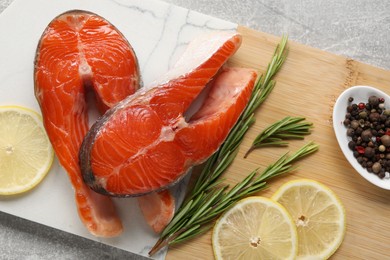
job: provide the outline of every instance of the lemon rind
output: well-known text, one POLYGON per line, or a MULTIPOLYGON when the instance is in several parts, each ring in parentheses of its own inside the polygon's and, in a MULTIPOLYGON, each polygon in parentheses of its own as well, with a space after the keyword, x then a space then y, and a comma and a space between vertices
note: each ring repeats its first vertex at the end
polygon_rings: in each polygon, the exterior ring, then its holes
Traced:
POLYGON ((215 259, 220 260, 218 259, 223 259, 218 248, 216 244, 218 240, 218 232, 219 226, 229 214, 240 206, 241 207, 251 201, 260 202, 260 201, 267 204, 267 206, 272 206, 279 209, 283 214, 285 220, 289 222, 290 229, 292 233, 292 238, 294 246, 292 249, 292 254, 290 259, 296 259, 298 252, 298 235, 296 227, 295 229, 295 224, 291 216, 285 208, 285 207, 278 202, 268 198, 260 196, 250 196, 239 201, 231 208, 223 214, 220 217, 216 222, 213 229, 212 236, 212 243, 213 251, 215 259))
MULTIPOLYGON (((25 185, 20 185, 15 187, 11 189, 10 188, 4 189, 0 189, 0 195, 15 195, 27 192, 33 189, 40 184, 50 171, 54 160, 54 151, 47 136, 47 140, 50 148, 48 150, 49 154, 49 158, 46 162, 46 164, 41 167, 43 170, 36 174, 37 178, 32 178, 30 182, 25 185)), ((0 107, 0 113, 6 111, 14 111, 18 112, 22 114, 26 114, 30 115, 46 134, 43 124, 42 117, 39 113, 34 110, 33 109, 17 105, 5 105, 0 107)))
POLYGON ((300 185, 311 185, 315 187, 319 188, 327 193, 332 200, 332 201, 336 202, 335 204, 339 210, 341 214, 341 218, 342 232, 340 238, 334 241, 334 242, 331 246, 320 255, 310 256, 307 255, 303 256, 297 256, 297 259, 311 259, 314 257, 318 257, 318 259, 327 259, 331 257, 338 249, 341 245, 344 239, 346 232, 346 213, 345 208, 343 204, 339 198, 330 188, 323 184, 317 181, 309 179, 296 179, 298 180, 293 180, 286 183, 281 186, 274 194, 270 199, 277 201, 286 190, 292 187, 300 185))

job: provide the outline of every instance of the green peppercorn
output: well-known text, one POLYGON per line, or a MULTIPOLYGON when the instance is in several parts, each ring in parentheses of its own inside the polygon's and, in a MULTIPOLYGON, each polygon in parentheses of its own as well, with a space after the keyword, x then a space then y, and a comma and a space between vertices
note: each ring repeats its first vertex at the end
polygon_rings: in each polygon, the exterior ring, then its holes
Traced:
POLYGON ((367 112, 365 111, 363 111, 359 113, 359 117, 362 119, 368 118, 367 117, 367 112))

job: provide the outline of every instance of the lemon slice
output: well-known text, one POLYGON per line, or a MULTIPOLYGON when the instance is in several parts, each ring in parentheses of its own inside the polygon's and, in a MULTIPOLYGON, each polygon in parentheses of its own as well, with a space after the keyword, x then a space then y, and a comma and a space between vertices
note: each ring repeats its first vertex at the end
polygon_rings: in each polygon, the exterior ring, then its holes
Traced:
POLYGON ((282 204, 287 210, 295 221, 298 233, 298 255, 297 259, 328 259, 338 248, 343 240, 346 228, 345 210, 341 202, 335 194, 327 187, 313 180, 302 179, 289 182, 281 186, 272 198, 282 204))
POLYGON ((0 195, 9 195, 21 193, 29 190, 36 186, 45 176, 49 170, 53 161, 54 153, 42 123, 41 116, 34 111, 26 108, 15 106, 2 106, 0 109, 0 195))
POLYGON ((216 259, 249 259, 295 259, 297 252, 297 235, 295 225, 287 211, 278 203, 263 197, 249 197, 240 201, 233 207, 222 215, 214 227, 212 238, 213 248, 216 259))

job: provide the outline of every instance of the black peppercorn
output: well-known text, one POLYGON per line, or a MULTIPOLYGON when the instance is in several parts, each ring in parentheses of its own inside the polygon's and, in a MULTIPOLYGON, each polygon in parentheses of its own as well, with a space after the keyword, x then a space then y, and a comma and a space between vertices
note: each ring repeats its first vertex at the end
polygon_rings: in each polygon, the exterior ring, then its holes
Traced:
POLYGON ((371 147, 366 147, 364 152, 364 156, 368 158, 372 158, 375 154, 375 149, 374 149, 371 147))
POLYGON ((358 163, 361 164, 363 162, 363 158, 360 156, 359 156, 356 158, 358 163))
POLYGON ((369 104, 373 106, 377 106, 379 105, 379 101, 378 97, 374 96, 370 96, 368 100, 369 104))
POLYGON ((353 136, 355 131, 353 129, 349 128, 348 128, 347 132, 347 136, 351 136, 349 137, 353 136))
POLYGON ((367 163, 367 167, 372 167, 373 166, 373 162, 372 161, 368 161, 367 163))
POLYGON ((377 112, 372 112, 374 113, 370 113, 369 118, 369 119, 371 122, 375 122, 378 121, 378 120, 380 116, 381 115, 377 112))
POLYGON ((390 136, 388 135, 384 135, 381 137, 381 141, 384 146, 389 147, 390 145, 390 136))
POLYGON ((359 122, 356 120, 352 120, 350 124, 352 129, 357 129, 359 126, 359 122))
POLYGON ((367 102, 352 103, 354 99, 347 99, 350 103, 347 108, 347 111, 343 122, 346 127, 349 140, 348 145, 349 149, 353 151, 353 155, 359 164, 369 172, 375 174, 381 178, 388 178, 390 174, 390 109, 386 109, 383 98, 374 96, 370 96, 367 102))
POLYGON ((363 141, 367 142, 371 140, 372 136, 371 130, 369 129, 364 130, 361 134, 361 137, 363 141))
POLYGON ((360 136, 361 136, 361 135, 363 131, 364 130, 360 127, 358 127, 355 131, 355 135, 360 136))

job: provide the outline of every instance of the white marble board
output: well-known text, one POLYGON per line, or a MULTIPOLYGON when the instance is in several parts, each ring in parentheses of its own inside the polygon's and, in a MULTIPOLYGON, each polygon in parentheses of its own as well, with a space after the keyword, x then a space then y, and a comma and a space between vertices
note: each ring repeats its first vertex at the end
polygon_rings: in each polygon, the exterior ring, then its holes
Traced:
MULTIPOLYGON (((27 1, 15 0, 0 16, 0 30, 1 34, 0 43, 0 105, 21 105, 40 111, 33 93, 33 63, 36 47, 40 37, 47 24, 56 16, 65 11, 73 9, 80 9, 94 12, 104 17, 117 27, 125 36, 134 48, 139 61, 144 85, 147 85, 167 71, 184 50, 189 41, 199 34, 215 30, 236 30, 238 25, 169 4, 155 0, 31 0, 27 1)), ((0 210, 7 213, 106 244, 145 256, 158 237, 149 228, 140 214, 136 201, 132 199, 115 199, 124 225, 125 231, 120 237, 108 239, 97 238, 89 234, 79 219, 74 202, 74 194, 67 176, 56 159, 48 175, 40 185, 29 193, 12 197, 0 197, 0 210)), ((154 257, 160 259, 165 258, 165 251, 154 257)))

